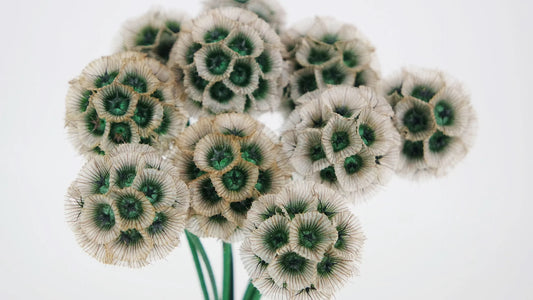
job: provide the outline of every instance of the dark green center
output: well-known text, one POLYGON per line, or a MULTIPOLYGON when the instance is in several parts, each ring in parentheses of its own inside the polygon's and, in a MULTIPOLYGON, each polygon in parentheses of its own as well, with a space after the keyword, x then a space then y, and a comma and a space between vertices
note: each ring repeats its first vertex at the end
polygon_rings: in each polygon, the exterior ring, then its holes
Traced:
POLYGON ((207 155, 207 158, 210 166, 217 170, 222 170, 227 166, 233 161, 234 157, 232 149, 229 145, 222 144, 224 145, 218 145, 211 148, 207 155))
POLYGON ((408 129, 412 133, 416 133, 424 131, 429 128, 429 118, 425 110, 415 107, 406 112, 403 118, 403 122, 408 129))
POLYGON ((312 249, 316 247, 323 239, 323 237, 319 230, 318 226, 314 225, 302 225, 298 230, 298 241, 299 245, 303 247, 308 249, 312 249))
POLYGON ((204 41, 207 43, 212 43, 220 41, 227 37, 229 33, 229 31, 224 28, 220 27, 215 27, 215 28, 207 32, 204 36, 204 41))
POLYGON ((190 80, 192 85, 197 89, 201 91, 203 91, 207 85, 208 83, 208 81, 207 81, 200 76, 196 69, 191 69, 191 71, 189 74, 190 80))
POLYGON ((106 194, 109 190, 109 181, 110 177, 109 172, 105 172, 96 174, 95 178, 93 180, 93 193, 100 194, 106 194))
POLYGON ((299 214, 303 213, 307 211, 309 207, 309 205, 306 201, 297 199, 295 199, 288 202, 284 207, 287 212, 287 213, 292 220, 297 214, 299 214))
POLYGON ((325 153, 321 144, 320 143, 310 147, 309 152, 309 156, 313 162, 317 161, 326 157, 325 153))
POLYGON ((343 61, 346 66, 352 68, 356 66, 357 66, 359 58, 358 59, 358 55, 351 51, 344 51, 343 54, 343 61))
POLYGON ((118 71, 114 71, 110 72, 106 71, 104 74, 100 75, 96 78, 95 83, 94 83, 97 88, 100 88, 107 85, 111 84, 114 80, 118 74, 118 71))
POLYGON ((353 174, 361 170, 363 166, 363 161, 362 157, 356 154, 346 158, 344 162, 344 168, 347 174, 353 174))
POLYGON ((401 85, 394 87, 389 91, 387 95, 390 96, 394 94, 395 93, 401 97, 403 97, 401 90, 402 90, 402 85, 401 85))
POLYGON ((164 97, 163 92, 160 90, 155 90, 150 96, 159 100, 159 101, 163 101, 165 100, 164 97))
POLYGON ((218 102, 222 103, 226 103, 230 101, 233 97, 234 95, 233 91, 224 85, 223 82, 219 81, 212 86, 209 91, 211 98, 218 102))
POLYGON ((272 63, 270 58, 266 52, 263 52, 261 55, 256 58, 256 62, 257 62, 261 70, 264 74, 266 74, 271 71, 272 67, 272 63))
POLYGON ((93 220, 96 226, 101 229, 104 230, 110 230, 115 224, 115 216, 113 211, 111 205, 110 205, 106 203, 100 203, 94 208, 93 215, 93 220))
POLYGON ((352 116, 353 114, 349 107, 345 106, 338 106, 334 108, 334 112, 346 118, 348 118, 352 116))
POLYGON ((116 91, 110 92, 105 95, 103 99, 104 103, 104 108, 111 114, 116 116, 120 116, 125 115, 129 107, 130 101, 130 96, 118 89, 116 91))
POLYGON ((340 250, 344 250, 346 246, 346 239, 348 235, 348 233, 347 226, 342 224, 336 227, 337 233, 337 240, 335 244, 334 245, 335 248, 340 250))
POLYGON ((335 265, 339 264, 339 260, 333 257, 326 254, 323 258, 322 261, 317 264, 317 274, 321 276, 327 276, 332 275, 335 269, 335 265))
POLYGON ((217 193, 215 188, 212 183, 210 179, 206 179, 200 183, 199 190, 201 196, 203 201, 214 206, 216 204, 224 200, 217 193))
POLYGON ((124 166, 117 170, 116 175, 117 178, 116 181, 117 186, 122 189, 122 188, 131 186, 136 175, 136 170, 135 166, 131 165, 127 165, 129 166, 124 166))
POLYGON ((321 179, 328 182, 333 183, 337 181, 337 177, 333 166, 328 166, 320 171, 320 175, 321 179))
POLYGON ((159 30, 156 28, 149 25, 142 28, 137 35, 136 40, 136 45, 141 46, 145 46, 152 45, 154 44, 159 30))
POLYGON ((135 229, 129 229, 125 231, 121 231, 121 232, 118 239, 119 241, 120 242, 128 246, 133 246, 141 242, 142 242, 143 238, 139 231, 135 229))
POLYGON ((92 94, 92 91, 86 90, 81 93, 80 98, 79 108, 80 112, 84 112, 86 111, 89 104, 89 99, 92 94))
POLYGON ((136 109, 132 118, 136 124, 137 124, 142 128, 146 127, 150 122, 152 119, 154 113, 153 110, 152 104, 148 102, 143 101, 139 101, 137 104, 136 109))
POLYGON ((209 217, 209 221, 212 222, 219 224, 222 224, 227 222, 227 219, 223 216, 221 214, 217 214, 209 217))
POLYGON ((365 124, 360 124, 359 129, 359 134, 365 145, 368 146, 372 145, 375 141, 376 139, 374 130, 372 128, 365 124))
POLYGON ((333 66, 331 67, 323 70, 322 73, 323 79, 326 84, 337 85, 342 84, 346 76, 346 74, 337 66, 333 66))
POLYGON ((198 168, 192 159, 191 159, 186 167, 187 176, 188 180, 193 180, 198 178, 204 174, 206 173, 198 168))
POLYGON ((153 130, 156 132, 156 133, 161 135, 166 134, 170 126, 171 122, 171 112, 170 112, 166 109, 163 111, 163 115, 161 123, 159 127, 153 130))
POLYGON ((429 140, 429 150, 433 152, 440 152, 447 148, 451 141, 451 137, 444 135, 442 132, 438 131, 432 135, 429 140))
POLYGON ((149 234, 154 235, 163 232, 167 223, 169 218, 162 212, 157 212, 152 223, 148 228, 147 230, 149 234))
POLYGON ((240 215, 245 215, 250 209, 254 200, 254 198, 248 198, 244 200, 239 202, 231 202, 230 205, 230 209, 234 212, 240 215))
POLYGON ((331 45, 335 43, 338 39, 337 35, 333 34, 327 34, 323 36, 322 40, 323 42, 331 45))
POLYGON ((282 270, 286 273, 293 275, 299 275, 303 273, 308 264, 308 260, 294 252, 288 252, 283 254, 279 258, 279 262, 282 270))
POLYGON ((243 34, 238 34, 229 42, 228 47, 237 53, 242 56, 250 55, 254 52, 254 47, 250 39, 243 34))
POLYGON ((163 192, 163 190, 160 183, 159 183, 154 180, 145 180, 140 186, 139 191, 140 191, 145 194, 145 195, 149 200, 152 204, 156 204, 158 202, 164 197, 163 192))
POLYGON ((164 62, 168 61, 171 50, 173 46, 177 39, 177 36, 166 31, 165 31, 161 34, 158 45, 155 47, 154 51, 164 62))
POLYGON ((241 147, 241 157, 247 161, 259 166, 262 160, 262 156, 261 149, 255 144, 246 144, 241 147))
POLYGON ((198 43, 194 43, 187 49, 186 56, 186 60, 187 64, 192 64, 194 61, 194 55, 198 50, 202 48, 202 45, 198 43))
POLYGON ((312 48, 310 51, 308 58, 308 63, 318 65, 328 61, 328 60, 332 58, 328 51, 324 49, 320 49, 312 48))
POLYGON ((237 166, 232 169, 223 175, 222 176, 222 181, 224 185, 228 190, 233 191, 239 191, 246 185, 248 177, 248 175, 246 171, 237 166))
POLYGON ((298 88, 299 93, 302 95, 308 92, 314 91, 318 88, 316 80, 314 74, 308 74, 300 77, 297 82, 298 88))
POLYGON ((436 121, 437 124, 441 126, 445 126, 452 125, 454 120, 454 111, 452 107, 448 102, 444 101, 439 101, 436 105, 434 109, 434 114, 436 121))
POLYGON ((261 194, 265 194, 269 192, 271 190, 272 186, 272 174, 270 170, 261 171, 260 169, 257 182, 255 186, 255 187, 261 194))
POLYGON ((411 142, 413 141, 406 140, 403 145, 402 152, 405 156, 411 159, 419 159, 423 158, 423 152, 424 154, 423 146, 423 142, 421 141, 411 142))
POLYGON ((103 135, 105 131, 106 123, 105 119, 100 119, 97 114, 96 110, 92 109, 86 116, 85 119, 86 125, 87 130, 93 135, 97 136, 101 136, 103 135))
POLYGON ((179 22, 172 20, 167 20, 165 24, 167 28, 173 32, 173 33, 177 33, 180 32, 181 27, 179 22))
POLYGON ((125 195, 117 198, 117 206, 119 213, 121 217, 127 220, 133 220, 137 219, 142 215, 144 211, 142 201, 138 199, 132 195, 125 195))
POLYGON ((289 233, 286 227, 282 224, 278 224, 265 234, 263 238, 264 243, 267 249, 271 251, 275 251, 279 249, 288 243, 289 239, 289 233))
POLYGON ((236 63, 233 68, 233 70, 230 75, 230 81, 234 84, 241 87, 244 87, 250 84, 251 81, 252 69, 248 64, 241 62, 240 63, 236 63))
POLYGON ((211 74, 218 75, 224 74, 228 67, 231 61, 231 57, 227 54, 220 50, 216 49, 209 52, 206 56, 205 61, 207 69, 211 74))
POLYGON ((319 200, 319 202, 317 206, 317 211, 325 215, 330 219, 337 214, 335 207, 331 204, 330 203, 319 200))
POLYGON ((109 139, 116 144, 129 143, 131 142, 131 137, 132 137, 130 125, 128 123, 122 122, 120 123, 112 123, 111 126, 109 135, 109 139))
POLYGON ((433 97, 436 93, 431 87, 420 85, 416 85, 413 89, 411 93, 412 96, 425 102, 429 102, 433 97))
POLYGON ((349 146, 350 142, 349 136, 347 132, 341 131, 337 132, 334 132, 331 137, 331 144, 334 152, 338 152, 344 149, 349 146))
POLYGON ((354 87, 358 87, 366 85, 367 82, 365 74, 365 71, 363 71, 358 73, 357 72, 354 84, 354 87))
POLYGON ((269 89, 269 85, 268 81, 262 78, 259 79, 258 87, 252 94, 256 100, 261 100, 265 99, 268 94, 269 89))

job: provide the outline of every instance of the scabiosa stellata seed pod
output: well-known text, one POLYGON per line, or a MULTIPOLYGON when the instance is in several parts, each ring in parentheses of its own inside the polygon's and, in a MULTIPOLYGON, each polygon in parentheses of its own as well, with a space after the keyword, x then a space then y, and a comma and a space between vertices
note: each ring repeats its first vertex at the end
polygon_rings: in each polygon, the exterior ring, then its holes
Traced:
POLYGON ((375 87, 379 79, 379 73, 373 45, 358 30, 355 26, 338 21, 330 17, 317 17, 305 20, 286 31, 282 36, 282 40, 287 50, 288 55, 287 59, 292 70, 287 94, 288 100, 283 106, 291 111, 294 107, 294 101, 308 92, 336 85, 362 86, 375 87))
POLYGON ((252 12, 265 21, 279 34, 285 25, 285 19, 286 15, 285 11, 281 6, 278 1, 274 0, 208 0, 204 2, 205 9, 213 9, 221 7, 238 7, 252 12))
POLYGON ((368 87, 357 88, 345 86, 340 86, 309 93, 297 99, 302 105, 292 112, 283 129, 282 138, 284 149, 296 171, 307 179, 322 183, 338 191, 357 198, 367 196, 381 186, 387 183, 394 171, 398 158, 399 136, 391 119, 393 114, 390 106, 384 98, 379 96, 368 87))
POLYGON ((266 195, 257 199, 248 213, 247 228, 249 232, 241 247, 241 257, 243 264, 256 288, 265 296, 277 299, 329 299, 352 276, 357 273, 361 249, 365 239, 357 219, 350 211, 344 198, 339 194, 323 185, 306 181, 289 184, 279 193, 266 195))
POLYGON ((443 176, 464 157, 473 144, 477 127, 477 117, 470 103, 470 98, 460 83, 455 79, 444 73, 437 70, 411 68, 407 68, 383 82, 381 92, 387 99, 394 109, 394 122, 401 136, 401 151, 397 172, 412 178, 418 178, 426 176, 443 176))
POLYGON ((173 46, 178 39, 182 24, 190 19, 188 15, 184 13, 175 11, 168 11, 161 9, 154 9, 139 17, 131 19, 125 22, 120 33, 120 51, 136 51, 148 54, 149 56, 158 59, 165 65, 169 58, 170 52, 173 46))
POLYGON ((290 176, 291 169, 281 150, 281 145, 276 142, 277 138, 266 127, 247 115, 235 113, 230 113, 202 119, 185 129, 177 141, 177 148, 172 158, 179 171, 181 179, 186 182, 191 191, 191 211, 188 229, 195 234, 202 237, 216 237, 228 242, 240 239, 247 213, 256 198, 264 194, 278 192, 286 183, 290 176))
POLYGON ((208 11, 197 18, 183 25, 180 38, 172 50, 169 65, 174 69, 182 69, 184 76, 184 84, 187 97, 186 106, 190 113, 198 116, 228 112, 266 111, 276 108, 279 104, 281 94, 287 80, 286 70, 281 53, 283 47, 279 37, 269 25, 251 12, 239 8, 227 7, 208 11))
POLYGON ((66 99, 66 114, 65 121, 71 140, 80 153, 88 155, 95 155, 108 153, 121 144, 128 143, 138 143, 151 145, 163 152, 169 149, 170 143, 184 128, 188 119, 185 110, 181 108, 177 96, 180 92, 175 82, 172 72, 158 61, 148 57, 144 54, 135 52, 124 52, 98 59, 90 63, 82 72, 80 76, 70 82, 70 87, 66 99))
POLYGON ((177 169, 169 162, 163 159, 157 151, 148 145, 126 144, 118 147, 109 154, 92 158, 86 163, 69 189, 65 204, 67 221, 76 235, 77 241, 86 252, 103 263, 133 267, 140 267, 164 257, 179 244, 179 237, 184 231, 190 201, 188 188, 178 177, 177 169))

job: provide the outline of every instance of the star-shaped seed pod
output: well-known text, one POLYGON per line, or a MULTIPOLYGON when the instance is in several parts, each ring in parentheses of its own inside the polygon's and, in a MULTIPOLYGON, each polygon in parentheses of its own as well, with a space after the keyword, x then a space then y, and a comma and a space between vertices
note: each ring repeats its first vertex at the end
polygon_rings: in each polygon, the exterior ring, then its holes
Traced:
POLYGON ((275 135, 263 125, 246 114, 231 113, 209 118, 203 118, 186 129, 178 139, 176 151, 172 157, 182 180, 186 182, 191 191, 191 210, 188 230, 201 237, 214 237, 227 241, 236 241, 242 238, 243 228, 248 211, 256 198, 264 194, 277 192, 289 181, 291 169, 275 135))
POLYGON ((164 257, 179 244, 179 238, 184 230, 190 201, 188 188, 178 177, 177 169, 162 158, 158 152, 148 145, 126 144, 118 147, 108 155, 94 157, 86 163, 69 189, 65 204, 67 222, 74 232, 79 245, 89 254, 104 263, 132 267, 141 267, 164 257))
POLYGON ((178 39, 182 24, 190 19, 188 15, 184 13, 175 11, 168 11, 161 9, 152 9, 143 15, 126 21, 122 27, 120 34, 120 51, 136 51, 148 54, 151 57, 159 60, 165 65, 169 58, 170 52, 173 46, 178 39))
POLYGON ((285 24, 286 13, 277 0, 208 0, 203 3, 206 10, 222 7, 238 7, 252 12, 265 21, 279 34, 282 30, 285 24))
POLYGON ((405 68, 399 73, 385 80, 381 89, 381 94, 385 96, 393 108, 395 113, 394 120, 397 129, 401 136, 401 149, 399 163, 397 169, 398 173, 415 179, 428 176, 442 176, 448 173, 458 162, 462 160, 473 144, 477 128, 477 117, 470 103, 470 98, 461 84, 457 80, 438 70, 410 68, 405 68))
POLYGON ((233 7, 227 7, 208 11, 197 18, 184 24, 178 41, 172 50, 169 65, 175 70, 182 70, 184 77, 184 84, 187 98, 186 107, 192 115, 199 116, 229 112, 271 111, 278 106, 283 89, 287 83, 286 68, 281 55, 282 45, 279 37, 267 23, 249 11, 233 7))
POLYGON ((393 112, 386 100, 367 87, 357 87, 339 86, 308 93, 297 100, 301 105, 291 113, 284 127, 282 135, 283 146, 295 170, 306 179, 322 183, 354 199, 363 199, 388 182, 396 167, 399 149, 399 136, 392 121, 393 112))
POLYGON ((184 128, 188 119, 186 112, 180 106, 177 96, 180 92, 175 82, 172 72, 158 61, 139 52, 124 52, 100 58, 90 63, 82 72, 80 76, 70 82, 70 86, 66 99, 66 112, 65 121, 71 141, 80 153, 89 156, 102 155, 112 151, 120 144, 129 143, 138 143, 151 145, 163 152, 169 149, 171 141, 175 139, 184 128))
POLYGON ((256 288, 265 296, 275 299, 330 299, 335 292, 342 287, 347 280, 358 272, 357 268, 365 238, 356 217, 349 210, 345 199, 339 194, 323 185, 305 181, 291 183, 278 193, 265 195, 257 199, 248 213, 247 228, 249 232, 241 247, 241 257, 243 264, 256 288))
POLYGON ((287 96, 287 101, 282 106, 290 111, 299 103, 294 102, 303 95, 318 89, 339 85, 376 87, 379 80, 379 70, 374 48, 367 38, 363 36, 355 26, 342 22, 330 17, 317 17, 305 20, 292 27, 282 35, 282 40, 287 50, 290 73, 290 81, 287 96))

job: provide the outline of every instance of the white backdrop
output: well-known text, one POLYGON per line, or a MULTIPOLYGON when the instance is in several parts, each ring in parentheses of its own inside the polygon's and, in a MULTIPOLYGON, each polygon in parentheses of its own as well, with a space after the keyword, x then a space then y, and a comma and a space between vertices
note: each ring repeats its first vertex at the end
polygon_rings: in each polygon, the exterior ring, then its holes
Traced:
MULTIPOLYGON (((533 182, 530 174, 533 167, 530 117, 532 112, 533 22, 529 15, 533 9, 532 1, 394 0, 353 1, 348 0, 307 1, 284 1, 289 24, 317 14, 334 16, 355 25, 370 38, 376 47, 383 74, 387 75, 405 65, 441 68, 463 81, 469 89, 480 120, 477 143, 465 160, 446 178, 417 183, 396 178, 372 200, 355 208, 367 236, 360 276, 353 279, 336 295, 340 299, 533 299, 533 198, 529 194, 529 187, 533 182)), ((65 191, 84 162, 67 140, 63 126, 64 100, 69 81, 91 60, 110 53, 113 39, 123 21, 143 13, 154 4, 185 10, 195 16, 200 9, 200 1, 85 1, 2 1, 0 12, 0 138, 0 299, 201 299, 201 293, 188 248, 185 242, 165 260, 139 270, 102 265, 79 249, 64 220, 63 203, 65 191)), ((220 279, 221 273, 221 246, 213 239, 205 242, 220 279)), ((240 298, 248 278, 236 255, 236 299, 240 298)), ((268 115, 261 119, 274 129, 281 125, 268 115)))

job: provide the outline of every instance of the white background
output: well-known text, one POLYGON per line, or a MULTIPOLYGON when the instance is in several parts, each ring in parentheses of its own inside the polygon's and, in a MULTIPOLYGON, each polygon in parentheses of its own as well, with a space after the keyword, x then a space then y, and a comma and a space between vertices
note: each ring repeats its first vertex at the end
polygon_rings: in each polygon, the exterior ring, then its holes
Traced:
MULTIPOLYGON (((376 47, 383 74, 387 75, 405 65, 413 65, 439 68, 452 74, 468 87, 480 120, 477 143, 465 160, 446 178, 416 183, 396 178, 379 195, 354 209, 362 222, 367 238, 360 276, 353 279, 336 295, 338 299, 533 299, 533 198, 530 193, 532 183, 532 108, 533 26, 531 1, 390 0, 357 1, 349 0, 284 1, 289 24, 317 14, 334 16, 355 25, 368 36, 376 47)), ((139 270, 103 265, 87 255, 79 248, 64 221, 63 202, 65 191, 84 162, 67 140, 63 126, 64 100, 69 80, 77 75, 91 60, 110 53, 113 40, 123 21, 143 13, 154 4, 184 10, 195 16, 200 9, 200 2, 195 0, 150 2, 146 1, 2 1, 0 12, 0 204, 0 299, 201 299, 201 293, 188 248, 185 242, 165 260, 139 270)), ((221 246, 214 240, 208 240, 206 244, 219 277, 221 272, 221 246)), ((236 300, 242 295, 247 279, 239 261, 236 266, 236 300)), ((268 125, 276 129, 280 124, 271 120, 268 125)))

